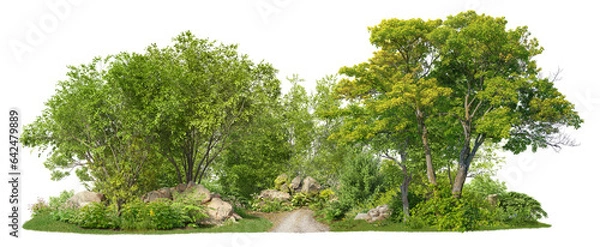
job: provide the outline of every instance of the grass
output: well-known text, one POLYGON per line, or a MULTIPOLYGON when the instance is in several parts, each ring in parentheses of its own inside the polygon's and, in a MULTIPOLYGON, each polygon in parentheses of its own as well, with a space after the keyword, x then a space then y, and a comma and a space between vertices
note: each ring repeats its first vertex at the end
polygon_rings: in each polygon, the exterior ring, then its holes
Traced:
MULTIPOLYGON (((358 220, 359 221, 351 220, 342 220, 330 223, 330 230, 333 232, 364 231, 384 231, 407 232, 440 232, 437 228, 428 226, 418 229, 414 229, 403 223, 398 223, 390 221, 389 220, 376 223, 367 223, 366 221, 358 220)), ((509 225, 490 227, 483 227, 475 231, 503 230, 514 229, 548 228, 552 226, 549 224, 538 222, 529 223, 517 225, 509 225)))
POLYGON ((24 223, 23 228, 29 230, 56 232, 105 235, 118 234, 176 234, 199 233, 241 232, 266 232, 272 227, 272 223, 266 219, 244 214, 243 219, 238 221, 238 223, 232 223, 221 226, 217 226, 193 228, 166 230, 140 230, 136 231, 130 230, 117 230, 95 229, 84 229, 72 224, 67 223, 54 220, 50 214, 43 214, 34 217, 30 220, 24 223))

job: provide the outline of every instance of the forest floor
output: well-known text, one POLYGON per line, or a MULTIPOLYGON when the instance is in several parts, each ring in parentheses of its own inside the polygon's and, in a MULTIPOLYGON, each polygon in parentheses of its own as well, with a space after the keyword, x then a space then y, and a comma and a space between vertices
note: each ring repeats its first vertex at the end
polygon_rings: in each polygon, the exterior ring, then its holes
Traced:
POLYGON ((296 233, 319 232, 325 232, 329 231, 329 227, 326 225, 315 220, 313 216, 313 211, 306 209, 297 209, 297 210, 286 212, 264 213, 255 213, 257 216, 266 218, 273 223, 273 227, 270 230, 270 232, 289 232, 296 233))

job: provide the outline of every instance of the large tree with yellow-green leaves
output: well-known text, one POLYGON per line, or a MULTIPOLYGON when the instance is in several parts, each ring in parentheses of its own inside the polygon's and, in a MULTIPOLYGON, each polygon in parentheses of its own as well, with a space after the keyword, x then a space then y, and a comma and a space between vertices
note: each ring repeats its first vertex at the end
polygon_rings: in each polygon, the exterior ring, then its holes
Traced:
POLYGON ((434 156, 454 150, 455 154, 444 162, 454 162, 458 164, 452 187, 454 197, 460 197, 473 159, 485 142, 501 144, 504 149, 519 153, 530 147, 533 151, 547 146, 558 147, 573 143, 560 132, 565 127, 579 128, 582 122, 571 103, 555 88, 551 80, 539 76, 541 69, 536 65, 534 57, 542 52, 537 40, 531 37, 527 27, 507 28, 505 19, 493 17, 469 11, 441 20, 412 19, 408 20, 388 19, 369 29, 371 34, 370 41, 377 49, 372 58, 365 62, 351 67, 344 67, 340 71, 347 78, 341 79, 336 88, 337 95, 347 103, 343 110, 350 118, 345 122, 347 131, 341 133, 341 137, 354 140, 377 141, 383 134, 394 143, 397 152, 403 152, 410 146, 420 146, 429 183, 436 184, 435 173, 441 166, 433 164, 434 156))

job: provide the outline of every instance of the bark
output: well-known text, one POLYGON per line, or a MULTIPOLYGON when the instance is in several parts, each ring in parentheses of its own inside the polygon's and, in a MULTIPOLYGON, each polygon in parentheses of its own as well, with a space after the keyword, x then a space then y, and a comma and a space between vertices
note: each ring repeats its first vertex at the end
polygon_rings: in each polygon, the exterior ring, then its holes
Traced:
POLYGON ((407 221, 410 216, 410 212, 408 194, 408 187, 412 178, 408 173, 406 167, 404 166, 403 168, 404 178, 402 182, 401 188, 401 192, 403 208, 404 217, 403 218, 403 222, 407 222, 407 221))
POLYGON ((431 149, 428 142, 428 133, 427 126, 425 125, 423 113, 417 107, 416 115, 421 134, 421 138, 424 150, 425 156, 427 173, 428 181, 433 185, 437 185, 436 177, 435 172, 433 165, 431 151, 431 149))
POLYGON ((459 161, 459 166, 458 171, 455 177, 454 183, 452 189, 452 193, 455 198, 460 198, 462 194, 462 189, 466 180, 468 173, 470 165, 475 155, 479 148, 483 143, 485 139, 485 134, 478 134, 471 150, 471 133, 465 133, 466 139, 463 147, 460 154, 459 161))

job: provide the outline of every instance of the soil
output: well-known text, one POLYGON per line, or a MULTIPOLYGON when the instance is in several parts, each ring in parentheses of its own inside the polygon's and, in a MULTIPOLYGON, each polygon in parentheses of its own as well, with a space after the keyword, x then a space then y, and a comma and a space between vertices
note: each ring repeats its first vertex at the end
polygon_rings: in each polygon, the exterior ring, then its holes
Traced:
POLYGON ((270 232, 287 232, 296 233, 319 232, 324 232, 329 231, 329 227, 326 225, 316 221, 313 216, 314 213, 310 210, 306 209, 298 209, 293 211, 287 212, 265 213, 261 213, 257 212, 252 214, 261 217, 263 217, 273 222, 273 226, 270 230, 270 232))

